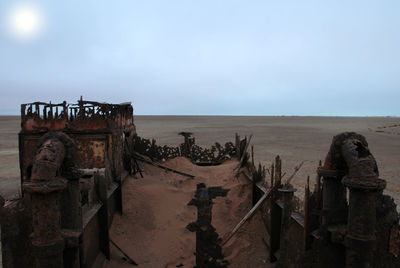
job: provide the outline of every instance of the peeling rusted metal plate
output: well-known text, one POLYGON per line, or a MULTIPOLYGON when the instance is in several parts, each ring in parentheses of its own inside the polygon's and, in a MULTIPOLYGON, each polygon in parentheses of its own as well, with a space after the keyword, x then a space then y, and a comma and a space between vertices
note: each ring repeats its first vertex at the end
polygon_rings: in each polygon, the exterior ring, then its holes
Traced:
POLYGON ((63 119, 59 120, 44 120, 40 118, 37 118, 33 117, 35 118, 30 118, 22 122, 22 129, 26 131, 42 131, 53 130, 53 131, 65 129, 65 128, 67 124, 67 120, 63 119))
POLYGON ((77 137, 76 136, 75 141, 77 148, 77 153, 78 163, 81 168, 105 168, 105 154, 107 153, 108 143, 108 138, 106 134, 104 135, 88 135, 77 137))
POLYGON ((81 99, 77 104, 67 104, 65 101, 59 104, 55 104, 40 102, 30 103, 21 105, 21 127, 23 132, 41 132, 62 130, 77 131, 86 131, 109 130, 115 128, 125 128, 133 125, 133 108, 130 103, 118 104, 112 104, 89 101, 85 101, 81 99))
MULTIPOLYGON (((105 163, 106 153, 109 153, 111 148, 112 134, 105 133, 103 134, 84 133, 80 134, 69 134, 74 140, 77 146, 76 163, 80 168, 85 168, 89 169, 96 168, 105 168, 105 163)), ((32 165, 32 161, 37 151, 37 145, 38 141, 42 135, 39 133, 34 134, 20 134, 20 158, 21 180, 23 182, 27 180, 29 175, 29 171, 32 165)), ((109 160, 112 155, 108 155, 109 160)))

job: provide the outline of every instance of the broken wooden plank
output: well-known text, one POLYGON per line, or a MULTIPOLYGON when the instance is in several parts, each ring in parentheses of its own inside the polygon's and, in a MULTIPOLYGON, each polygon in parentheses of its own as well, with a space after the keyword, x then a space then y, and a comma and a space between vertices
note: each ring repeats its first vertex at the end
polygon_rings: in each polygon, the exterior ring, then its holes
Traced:
POLYGON ((238 166, 234 168, 234 170, 238 170, 243 166, 243 162, 247 151, 249 145, 252 137, 252 133, 249 137, 249 139, 246 143, 243 153, 239 162, 238 166))
POLYGON ((302 161, 299 165, 294 168, 294 172, 293 173, 287 180, 285 184, 287 185, 290 184, 291 180, 293 179, 295 175, 300 169, 305 162, 306 161, 302 161))
POLYGON ((123 251, 114 241, 110 239, 109 241, 110 241, 112 245, 113 245, 122 253, 124 257, 128 262, 129 263, 135 266, 138 266, 138 264, 123 251))
POLYGON ((270 188, 260 199, 254 206, 243 218, 236 226, 222 243, 222 245, 225 245, 233 236, 247 220, 251 218, 264 201, 270 196, 272 192, 275 188, 270 188))
MULTIPOLYGON (((251 218, 264 201, 269 197, 274 190, 281 186, 280 179, 279 182, 274 185, 274 187, 270 187, 267 192, 264 193, 264 194, 254 206, 243 218, 236 226, 222 243, 222 245, 225 245, 233 236, 247 220, 251 218)), ((280 173, 281 160, 280 159, 278 155, 276 158, 276 166, 278 166, 278 173, 280 173)), ((292 179, 303 163, 302 163, 299 168, 295 169, 295 171, 293 175, 292 175, 290 179, 292 179)))

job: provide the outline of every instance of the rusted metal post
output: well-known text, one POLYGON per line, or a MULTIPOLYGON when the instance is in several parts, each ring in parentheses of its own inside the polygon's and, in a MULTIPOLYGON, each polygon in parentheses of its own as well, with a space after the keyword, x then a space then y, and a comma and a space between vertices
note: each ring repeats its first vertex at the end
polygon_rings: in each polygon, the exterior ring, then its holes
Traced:
POLYGON ((323 167, 318 167, 317 171, 318 177, 323 177, 322 194, 322 224, 326 226, 328 225, 346 223, 347 219, 347 213, 346 190, 341 181, 346 172, 346 166, 341 159, 337 159, 341 152, 339 147, 342 141, 346 137, 338 135, 334 137, 330 150, 325 159, 323 167))
POLYGON ((197 190, 195 196, 187 205, 191 205, 196 206, 198 210, 197 221, 187 225, 187 229, 192 232, 196 232, 196 268, 219 267, 226 267, 226 261, 223 260, 222 250, 220 244, 219 246, 220 241, 214 227, 211 225, 212 215, 212 207, 213 203, 212 200, 218 196, 226 196, 229 189, 225 189, 220 186, 208 186, 203 183, 197 184, 197 190))
POLYGON ((344 174, 336 171, 320 168, 318 170, 318 175, 323 177, 322 196, 322 216, 323 214, 322 223, 326 225, 345 223, 347 219, 347 211, 346 194, 346 190, 341 181, 344 174))
POLYGON ((283 205, 281 219, 281 223, 280 244, 280 249, 286 250, 287 238, 288 237, 285 237, 290 226, 291 220, 291 214, 293 210, 293 204, 292 204, 294 193, 296 190, 293 186, 289 185, 286 185, 281 188, 277 190, 282 194, 283 205))
POLYGON ((368 181, 363 182, 353 178, 345 177, 344 184, 350 189, 349 208, 346 242, 347 249, 346 254, 346 267, 363 267, 361 268, 373 267, 373 253, 376 236, 375 238, 376 220, 376 204, 377 194, 385 188, 386 183, 384 180, 368 181))
POLYGON ((44 268, 63 267, 63 260, 64 240, 62 236, 60 222, 59 192, 67 187, 67 180, 57 177, 58 171, 64 159, 65 153, 65 149, 63 143, 59 140, 55 138, 51 138, 43 142, 34 160, 32 171, 31 181, 23 183, 23 190, 31 194, 32 214, 33 219, 32 250, 36 263, 36 267, 44 268))
MULTIPOLYGON (((70 169, 68 173, 63 172, 63 176, 68 180, 67 188, 62 192, 62 200, 61 204, 62 208, 62 212, 61 216, 62 218, 61 222, 64 233, 64 239, 66 234, 73 234, 77 235, 82 232, 83 224, 81 201, 81 197, 79 181, 81 174, 76 168, 70 169)), ((65 246, 69 246, 64 250, 64 257, 65 261, 64 265, 67 267, 76 268, 80 267, 80 253, 79 244, 73 243, 65 246)))

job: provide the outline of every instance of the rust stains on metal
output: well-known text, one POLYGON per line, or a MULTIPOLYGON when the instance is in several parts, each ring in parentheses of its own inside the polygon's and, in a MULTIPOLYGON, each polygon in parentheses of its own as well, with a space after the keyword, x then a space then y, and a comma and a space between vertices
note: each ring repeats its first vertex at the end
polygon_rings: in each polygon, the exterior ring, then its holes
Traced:
POLYGON ((346 250, 346 267, 372 267, 374 260, 372 258, 376 241, 375 230, 376 232, 376 206, 377 194, 382 192, 386 185, 385 181, 378 178, 379 173, 375 159, 368 148, 368 144, 364 136, 353 132, 345 132, 334 137, 329 151, 325 159, 324 166, 318 169, 318 174, 324 177, 323 196, 323 204, 324 224, 327 225, 343 223, 347 223, 347 232, 345 240, 346 250), (345 186, 349 189, 348 214, 345 212, 347 208, 345 186))
POLYGON ((32 252, 36 261, 36 267, 62 267, 63 261, 64 239, 61 232, 60 220, 61 216, 59 204, 59 192, 67 186, 67 181, 57 176, 67 154, 67 150, 62 140, 68 140, 68 137, 62 133, 49 133, 45 135, 45 139, 41 144, 34 159, 32 170, 31 180, 24 183, 23 188, 27 193, 31 194, 31 204, 33 221, 32 222, 33 227, 32 242, 32 252))
MULTIPOLYGON (((124 133, 130 133, 132 138, 135 133, 135 128, 133 122, 133 108, 130 103, 114 104, 103 103, 91 101, 86 101, 81 98, 76 104, 68 104, 65 102, 56 104, 40 102, 29 103, 21 105, 21 131, 19 135, 21 182, 29 181, 33 164, 33 159, 38 148, 38 142, 41 136, 50 131, 62 131, 70 136, 75 142, 77 146, 76 162, 83 167, 88 168, 104 168, 106 159, 112 159, 118 156, 120 149, 120 142, 123 138, 124 133)), ((121 169, 119 163, 122 161, 115 161, 115 170, 121 169)))
POLYGON ((87 168, 101 168, 105 167, 105 159, 107 151, 107 140, 101 137, 91 136, 83 138, 76 139, 77 151, 77 158, 80 163, 87 168))
POLYGON ((30 103, 21 105, 21 123, 22 131, 35 132, 55 131, 59 130, 84 131, 92 131, 107 130, 120 127, 128 126, 133 124, 133 109, 130 103, 116 104, 101 103, 92 101, 85 101, 81 98, 76 104, 68 104, 65 102, 58 104, 39 102, 30 103))

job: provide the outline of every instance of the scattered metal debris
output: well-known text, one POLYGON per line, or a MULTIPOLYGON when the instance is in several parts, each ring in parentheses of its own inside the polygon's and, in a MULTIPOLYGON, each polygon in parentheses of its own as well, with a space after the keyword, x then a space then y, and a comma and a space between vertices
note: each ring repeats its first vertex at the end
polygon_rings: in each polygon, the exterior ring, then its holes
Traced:
POLYGON ((219 164, 227 160, 233 159, 231 158, 236 155, 237 149, 232 142, 227 142, 224 147, 221 144, 217 143, 209 149, 201 147, 195 144, 195 138, 191 137, 192 133, 188 132, 181 132, 185 139, 184 143, 180 144, 179 147, 161 146, 156 145, 156 140, 145 139, 138 136, 134 136, 134 141, 133 150, 141 154, 149 157, 154 161, 164 161, 179 156, 183 156, 188 158, 194 163, 199 163, 212 165, 219 164))

